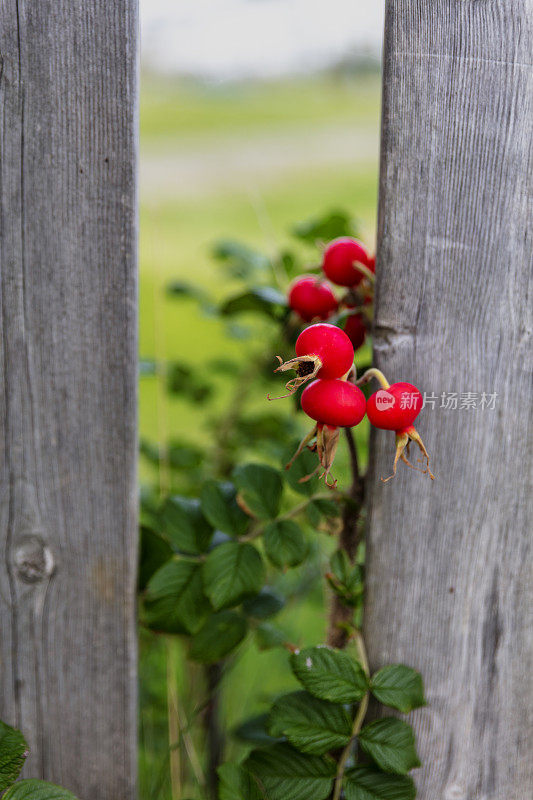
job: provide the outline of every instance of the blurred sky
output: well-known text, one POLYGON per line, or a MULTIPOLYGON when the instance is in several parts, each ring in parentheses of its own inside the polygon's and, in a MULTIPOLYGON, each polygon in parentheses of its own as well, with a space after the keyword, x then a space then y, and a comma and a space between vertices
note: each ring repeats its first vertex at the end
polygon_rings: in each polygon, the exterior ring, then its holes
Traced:
POLYGON ((381 46, 384 0, 140 0, 142 35, 142 56, 144 65, 156 70, 189 74, 215 80, 275 77, 286 74, 309 71, 333 64, 347 55, 368 52, 378 55, 381 46))

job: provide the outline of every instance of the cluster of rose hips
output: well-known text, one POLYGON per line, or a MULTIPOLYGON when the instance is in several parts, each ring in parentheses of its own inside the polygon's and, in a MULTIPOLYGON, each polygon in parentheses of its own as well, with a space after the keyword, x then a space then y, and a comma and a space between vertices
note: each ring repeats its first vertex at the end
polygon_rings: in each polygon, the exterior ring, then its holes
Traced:
POLYGON ((371 320, 371 306, 373 298, 373 287, 375 267, 375 258, 369 254, 362 243, 350 237, 341 237, 331 242, 324 251, 322 265, 323 276, 304 275, 295 280, 289 289, 288 302, 290 307, 303 321, 326 320, 343 309, 354 312, 347 317, 344 329, 355 349, 359 349, 365 341, 367 330, 371 320), (338 301, 327 279, 333 283, 346 289, 345 293, 338 301))
MULTIPOLYGON (((329 487, 336 487, 336 481, 328 481, 339 437, 340 428, 359 425, 366 413, 371 424, 380 429, 396 431, 396 451, 391 478, 395 475, 399 460, 416 469, 407 458, 410 442, 415 441, 422 453, 427 465, 421 471, 433 478, 429 465, 429 455, 413 423, 422 408, 422 395, 416 387, 406 382, 390 384, 379 370, 371 368, 357 381, 354 363, 354 351, 362 342, 356 345, 348 330, 344 331, 334 325, 324 322, 314 324, 302 331, 295 344, 296 357, 283 363, 282 358, 276 371, 295 370, 296 376, 285 385, 290 395, 303 385, 308 383, 301 395, 301 408, 316 424, 302 441, 288 468, 306 446, 317 452, 319 463, 316 470, 301 480, 306 481, 319 472, 329 487), (359 387, 375 377, 382 387, 367 400, 359 387)), ((352 292, 363 284, 364 293, 372 284, 366 272, 373 277, 374 263, 360 243, 353 239, 341 238, 331 243, 324 252, 323 269, 326 275, 340 285, 349 286, 352 292)), ((329 285, 307 276, 293 284, 290 294, 290 305, 305 319, 327 316, 339 307, 329 285)))

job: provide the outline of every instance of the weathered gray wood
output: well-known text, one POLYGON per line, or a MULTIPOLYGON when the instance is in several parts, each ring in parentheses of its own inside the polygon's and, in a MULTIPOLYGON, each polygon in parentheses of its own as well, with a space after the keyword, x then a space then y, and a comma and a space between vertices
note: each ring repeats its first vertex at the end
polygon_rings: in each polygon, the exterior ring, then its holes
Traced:
POLYGON ((522 800, 533 795, 531 738, 533 696, 531 562, 533 444, 531 430, 532 365, 531 234, 531 149, 533 129, 532 84, 533 8, 529 0, 407 0, 387 3, 386 24, 375 356, 390 381, 409 380, 427 392, 498 392, 496 410, 445 410, 425 408, 416 425, 433 457, 435 483, 402 466, 395 480, 383 485, 378 478, 390 472, 394 435, 381 432, 373 440, 366 632, 373 666, 401 660, 423 671, 430 706, 414 715, 424 767, 418 774, 421 800, 522 800))
POLYGON ((0 7, 0 237, 0 449, 0 718, 23 729, 32 749, 25 774, 60 782, 84 800, 131 800, 135 795, 136 705, 135 569, 136 555, 136 160, 137 0, 2 0, 0 7))

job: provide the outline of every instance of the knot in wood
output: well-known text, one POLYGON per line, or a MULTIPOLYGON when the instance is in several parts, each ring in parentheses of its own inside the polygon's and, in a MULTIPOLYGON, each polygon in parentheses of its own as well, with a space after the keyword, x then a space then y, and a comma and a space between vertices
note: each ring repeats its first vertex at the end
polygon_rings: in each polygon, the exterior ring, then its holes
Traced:
POLYGON ((50 549, 41 537, 36 535, 28 535, 18 540, 15 545, 14 552, 14 564, 17 575, 23 582, 31 584, 42 581, 50 577, 54 570, 54 561, 52 553, 50 549))

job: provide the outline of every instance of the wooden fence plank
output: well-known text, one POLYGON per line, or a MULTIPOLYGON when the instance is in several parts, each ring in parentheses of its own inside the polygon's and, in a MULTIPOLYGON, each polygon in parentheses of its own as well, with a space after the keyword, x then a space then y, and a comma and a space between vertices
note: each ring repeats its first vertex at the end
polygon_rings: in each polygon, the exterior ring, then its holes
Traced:
POLYGON ((135 794, 136 731, 136 645, 135 622, 136 527, 136 322, 137 0, 4 0, 0 5, 0 338, 0 554, 0 718, 23 729, 32 749, 25 774, 62 783, 84 800, 132 800, 135 794))
POLYGON ((434 411, 428 404, 417 426, 434 459, 435 483, 403 467, 391 483, 381 484, 379 477, 390 473, 394 436, 380 431, 373 439, 366 631, 373 666, 401 660, 422 670, 430 706, 414 715, 424 764, 418 778, 421 800, 518 800, 533 795, 533 759, 531 751, 533 676, 531 551, 533 450, 531 416, 532 363, 531 236, 532 73, 533 9, 530 0, 388 0, 386 22, 375 357, 390 381, 407 380, 438 397, 434 411), (441 392, 497 393, 495 408, 471 410, 452 409, 441 409, 441 392))

